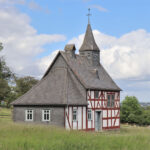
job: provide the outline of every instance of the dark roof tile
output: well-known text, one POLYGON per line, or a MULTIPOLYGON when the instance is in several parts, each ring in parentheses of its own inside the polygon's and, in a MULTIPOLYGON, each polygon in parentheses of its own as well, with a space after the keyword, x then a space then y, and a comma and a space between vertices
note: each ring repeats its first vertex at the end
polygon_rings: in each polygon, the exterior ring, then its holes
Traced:
POLYGON ((96 43, 92 32, 91 25, 89 24, 88 23, 87 27, 84 39, 83 44, 82 44, 80 49, 78 50, 81 51, 90 51, 88 50, 92 51, 90 50, 99 51, 99 48, 96 43))

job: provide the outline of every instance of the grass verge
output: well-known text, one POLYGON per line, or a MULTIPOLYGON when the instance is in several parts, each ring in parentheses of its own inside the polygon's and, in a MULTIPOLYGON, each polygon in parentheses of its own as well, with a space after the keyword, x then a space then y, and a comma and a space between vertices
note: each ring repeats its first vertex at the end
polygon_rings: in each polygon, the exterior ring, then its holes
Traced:
POLYGON ((148 127, 133 127, 125 125, 121 126, 121 128, 120 132, 116 132, 112 131, 99 133, 92 132, 74 131, 67 131, 63 129, 50 126, 42 125, 32 125, 20 123, 13 123, 11 120, 11 110, 4 109, 6 110, 1 109, 0 111, 0 115, 3 114, 7 114, 9 115, 9 119, 4 118, 0 118, 0 150, 150 150, 150 128, 148 127))

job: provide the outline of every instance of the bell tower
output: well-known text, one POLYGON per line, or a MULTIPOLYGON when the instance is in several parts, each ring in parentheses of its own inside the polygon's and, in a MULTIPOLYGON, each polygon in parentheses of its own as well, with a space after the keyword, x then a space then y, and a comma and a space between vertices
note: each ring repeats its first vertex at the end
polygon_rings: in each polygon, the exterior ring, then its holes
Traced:
MULTIPOLYGON (((84 39, 82 44, 79 50, 79 54, 82 56, 87 56, 88 60, 89 60, 90 64, 95 66, 99 65, 100 61, 100 50, 95 41, 92 31, 90 23, 89 16, 91 15, 90 13, 87 15, 88 17, 88 23, 84 39)), ((89 13, 90 11, 90 10, 89 8, 89 13)))

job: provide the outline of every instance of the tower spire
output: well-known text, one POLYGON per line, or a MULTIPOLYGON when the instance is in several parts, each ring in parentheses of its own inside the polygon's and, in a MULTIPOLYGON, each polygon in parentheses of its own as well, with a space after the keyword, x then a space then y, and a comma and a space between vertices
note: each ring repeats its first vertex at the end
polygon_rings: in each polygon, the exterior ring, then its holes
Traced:
POLYGON ((89 60, 89 64, 95 66, 99 65, 100 59, 100 50, 95 41, 92 30, 90 23, 90 19, 89 18, 91 14, 90 13, 90 9, 88 9, 89 11, 88 15, 87 13, 88 19, 88 23, 86 31, 83 42, 79 50, 79 54, 82 56, 86 56, 88 59, 89 60))
POLYGON ((90 10, 92 9, 88 8, 88 15, 87 13, 88 19, 88 24, 90 24, 90 15, 91 17, 90 10))
POLYGON ((99 48, 96 43, 92 32, 91 25, 89 24, 88 23, 87 27, 83 42, 79 50, 80 51, 85 51, 89 50, 92 51, 90 50, 95 51, 99 51, 99 48))

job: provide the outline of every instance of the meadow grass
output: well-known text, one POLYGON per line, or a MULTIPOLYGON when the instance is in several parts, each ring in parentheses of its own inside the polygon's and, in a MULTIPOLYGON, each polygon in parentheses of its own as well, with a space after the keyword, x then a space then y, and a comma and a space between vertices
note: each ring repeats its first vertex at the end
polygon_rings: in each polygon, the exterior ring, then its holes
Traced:
POLYGON ((53 127, 52 126, 40 125, 32 125, 20 123, 13 123, 11 120, 11 110, 7 109, 3 110, 1 108, 0 113, 0 115, 5 113, 6 114, 10 114, 9 119, 4 118, 0 118, 0 150, 150 150, 150 128, 148 127, 134 127, 126 125, 122 125, 121 128, 120 132, 110 131, 97 133, 93 132, 73 131, 66 131, 65 129, 53 127))

